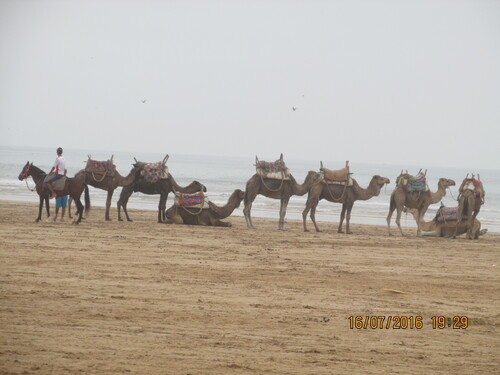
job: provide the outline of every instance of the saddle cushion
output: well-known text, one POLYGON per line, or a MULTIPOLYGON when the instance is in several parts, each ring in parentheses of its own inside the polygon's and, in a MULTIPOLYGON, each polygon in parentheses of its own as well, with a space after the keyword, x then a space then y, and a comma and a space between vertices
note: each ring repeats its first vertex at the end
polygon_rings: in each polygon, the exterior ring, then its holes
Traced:
POLYGON ((113 164, 112 160, 103 161, 99 161, 93 160, 89 158, 86 165, 85 171, 87 172, 105 174, 112 176, 114 175, 116 168, 117 167, 113 164))
POLYGON ((52 181, 52 186, 54 190, 64 190, 65 185, 67 178, 68 177, 64 176, 60 178, 53 182, 52 181))
POLYGON ((343 182, 347 182, 349 179, 350 174, 349 171, 349 167, 347 167, 340 169, 336 170, 332 170, 327 168, 320 168, 320 171, 323 173, 325 180, 330 181, 343 182))
POLYGON ((151 163, 141 162, 137 162, 142 167, 141 174, 147 182, 151 183, 155 183, 159 180, 168 178, 168 167, 163 162, 151 163))
POLYGON ((438 211, 436 215, 436 220, 439 222, 445 221, 458 220, 458 207, 448 207, 442 206, 438 211))
POLYGON ((203 192, 194 193, 190 194, 175 192, 175 200, 174 204, 179 207, 202 208, 209 208, 208 199, 203 192))
POLYGON ((405 186, 408 192, 424 192, 429 190, 426 181, 426 177, 424 173, 420 173, 416 176, 399 176, 396 182, 398 186, 405 186))
POLYGON ((338 185, 342 185, 353 186, 353 180, 351 176, 349 174, 347 181, 340 181, 328 180, 326 179, 324 174, 321 174, 322 177, 324 181, 328 184, 338 185))
POLYGON ((289 180, 290 176, 290 171, 286 166, 283 160, 277 160, 274 162, 258 161, 256 164, 256 173, 261 176, 265 178, 274 179, 285 180, 289 180))

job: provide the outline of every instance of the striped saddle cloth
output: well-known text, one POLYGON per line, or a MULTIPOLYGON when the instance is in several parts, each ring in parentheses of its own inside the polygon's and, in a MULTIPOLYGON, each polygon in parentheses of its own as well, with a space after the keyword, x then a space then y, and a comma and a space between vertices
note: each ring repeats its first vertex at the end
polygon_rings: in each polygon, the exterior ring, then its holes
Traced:
POLYGON ((458 207, 451 207, 441 206, 439 210, 437 211, 435 219, 439 222, 455 220, 458 220, 458 207))
POLYGON ((179 207, 196 208, 202 208, 209 209, 208 199, 202 191, 190 194, 185 193, 175 192, 175 200, 174 204, 179 207))
POLYGON ((396 183, 400 186, 405 186, 409 192, 424 192, 428 190, 428 187, 426 181, 426 176, 424 173, 420 173, 415 176, 405 175, 399 176, 396 183))

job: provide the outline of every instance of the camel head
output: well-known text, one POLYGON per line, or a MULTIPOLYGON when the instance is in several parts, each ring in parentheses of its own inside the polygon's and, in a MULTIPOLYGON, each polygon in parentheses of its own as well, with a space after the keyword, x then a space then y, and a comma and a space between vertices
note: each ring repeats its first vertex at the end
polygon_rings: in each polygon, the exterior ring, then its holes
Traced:
POLYGON ((207 192, 207 190, 206 186, 195 180, 196 181, 191 182, 188 186, 188 187, 194 189, 192 190, 207 192))
POLYGON ((377 175, 374 175, 372 178, 371 183, 373 183, 377 186, 381 187, 385 185, 386 184, 390 184, 390 179, 388 178, 377 175))
POLYGON ((440 178, 438 184, 438 186, 443 188, 444 189, 445 189, 451 186, 455 186, 455 181, 451 179, 444 178, 440 178))
POLYGON ((236 189, 232 194, 229 200, 234 200, 236 204, 236 207, 239 207, 240 204, 243 200, 245 196, 245 192, 239 189, 236 189))

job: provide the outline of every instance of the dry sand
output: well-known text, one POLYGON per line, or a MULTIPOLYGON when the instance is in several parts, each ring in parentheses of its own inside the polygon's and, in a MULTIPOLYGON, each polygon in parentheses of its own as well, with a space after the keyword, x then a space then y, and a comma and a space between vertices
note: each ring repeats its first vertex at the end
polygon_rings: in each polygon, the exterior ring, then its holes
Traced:
POLYGON ((277 220, 255 219, 256 231, 247 230, 242 217, 232 217, 233 228, 173 226, 156 223, 156 212, 130 210, 134 222, 105 222, 103 208, 95 208, 82 224, 34 222, 37 212, 36 204, 0 201, 0 374, 416 374, 498 374, 500 363, 499 244, 500 234, 489 233, 478 241, 428 238, 416 238, 413 228, 410 237, 388 236, 384 227, 352 225, 353 235, 337 234, 333 223, 320 223, 323 233, 303 233, 301 222, 288 220, 286 233, 277 230, 277 220), (422 329, 405 329, 349 329, 349 316, 422 317, 422 329), (468 316, 468 329, 432 329, 431 316, 468 316), (383 289, 399 290, 408 293, 386 293, 383 289))

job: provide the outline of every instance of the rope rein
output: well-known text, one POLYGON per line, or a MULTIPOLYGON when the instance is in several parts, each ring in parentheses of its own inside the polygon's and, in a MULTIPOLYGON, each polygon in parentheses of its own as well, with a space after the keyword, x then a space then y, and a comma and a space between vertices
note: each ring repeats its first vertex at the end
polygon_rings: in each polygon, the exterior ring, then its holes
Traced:
POLYGON ((109 171, 105 171, 102 178, 99 180, 96 178, 94 172, 91 172, 92 176, 95 181, 99 183, 103 181, 106 176, 108 172, 109 171))
POLYGON ((333 195, 332 191, 330 189, 328 182, 325 181, 326 186, 328 191, 330 195, 330 196, 334 202, 340 202, 343 198, 345 194, 347 187, 348 181, 344 184, 344 188, 342 193, 340 197, 339 198, 335 198, 333 195))
POLYGON ((280 185, 278 188, 279 189, 272 189, 267 186, 262 175, 259 174, 259 175, 261 179, 262 183, 266 189, 272 192, 276 192, 281 190, 282 189, 285 178, 283 172, 282 173, 282 177, 280 185))

